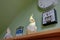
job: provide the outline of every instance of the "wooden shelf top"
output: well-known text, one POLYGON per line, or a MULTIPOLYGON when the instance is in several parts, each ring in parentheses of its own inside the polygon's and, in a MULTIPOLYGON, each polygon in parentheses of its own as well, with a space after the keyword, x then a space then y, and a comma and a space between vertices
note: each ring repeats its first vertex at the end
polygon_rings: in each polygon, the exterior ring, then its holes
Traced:
POLYGON ((23 40, 24 39, 35 39, 40 38, 49 37, 56 36, 54 37, 60 36, 60 28, 58 29, 56 29, 45 31, 32 34, 22 36, 11 38, 15 40, 19 39, 23 40))

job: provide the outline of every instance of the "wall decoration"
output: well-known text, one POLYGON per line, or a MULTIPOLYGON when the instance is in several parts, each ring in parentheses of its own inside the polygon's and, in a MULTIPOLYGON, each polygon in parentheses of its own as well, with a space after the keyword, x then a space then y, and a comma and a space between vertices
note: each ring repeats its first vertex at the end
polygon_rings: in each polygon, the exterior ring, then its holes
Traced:
POLYGON ((35 21, 36 20, 32 17, 34 16, 32 15, 29 20, 30 23, 27 27, 27 34, 31 34, 37 32, 37 27, 35 21))
POLYGON ((43 25, 47 25, 55 23, 57 23, 57 18, 56 11, 57 10, 53 9, 47 12, 45 12, 42 14, 43 18, 41 19, 43 19, 42 23, 43 25))
POLYGON ((18 26, 20 27, 16 29, 16 36, 22 36, 23 35, 23 31, 24 27, 22 26, 18 26))
POLYGON ((56 0, 38 0, 38 6, 40 9, 40 11, 45 11, 43 12, 48 11, 55 7, 55 5, 59 2, 56 0))

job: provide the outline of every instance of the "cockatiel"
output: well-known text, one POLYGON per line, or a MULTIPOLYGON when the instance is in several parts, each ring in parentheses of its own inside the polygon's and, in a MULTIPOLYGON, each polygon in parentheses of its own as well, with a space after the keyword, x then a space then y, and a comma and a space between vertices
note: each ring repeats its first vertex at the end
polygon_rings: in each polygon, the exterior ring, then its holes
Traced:
POLYGON ((32 15, 29 20, 30 22, 30 23, 27 27, 27 34, 30 34, 38 32, 37 31, 37 29, 34 18, 33 19, 33 15, 32 15))

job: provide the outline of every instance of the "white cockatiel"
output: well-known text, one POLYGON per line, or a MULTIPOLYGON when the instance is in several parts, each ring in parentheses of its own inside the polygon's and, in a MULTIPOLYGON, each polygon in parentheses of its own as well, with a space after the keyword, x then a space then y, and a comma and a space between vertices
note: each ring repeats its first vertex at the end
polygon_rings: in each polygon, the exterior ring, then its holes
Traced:
POLYGON ((29 20, 30 22, 30 23, 27 27, 27 34, 31 34, 37 32, 37 29, 34 18, 33 19, 33 15, 32 15, 29 20))
POLYGON ((7 28, 7 32, 4 37, 4 39, 12 38, 11 32, 9 28, 7 28))

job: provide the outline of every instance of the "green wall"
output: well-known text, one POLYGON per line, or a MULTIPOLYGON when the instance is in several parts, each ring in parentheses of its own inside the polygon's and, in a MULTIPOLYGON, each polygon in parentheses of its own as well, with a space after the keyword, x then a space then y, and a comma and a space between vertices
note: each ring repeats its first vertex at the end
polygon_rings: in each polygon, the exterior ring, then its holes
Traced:
POLYGON ((51 30, 57 28, 59 28, 60 27, 59 23, 60 24, 59 20, 60 20, 59 16, 60 14, 59 10, 60 10, 59 6, 60 8, 60 6, 59 2, 55 8, 57 11, 58 19, 58 23, 57 24, 53 24, 48 26, 43 26, 47 28, 41 28, 43 27, 41 23, 43 22, 41 22, 42 20, 42 14, 38 9, 37 5, 37 1, 34 2, 34 3, 24 10, 17 16, 9 27, 10 27, 13 35, 15 35, 16 29, 17 28, 20 26, 24 26, 24 36, 26 33, 26 27, 27 27, 29 23, 29 19, 32 13, 33 13, 34 16, 33 16, 36 22, 36 26, 38 27, 38 32, 42 31, 51 30))
MULTIPOLYGON (((60 4, 58 3, 55 8, 57 12, 58 22, 57 24, 47 25, 49 26, 44 26, 44 28, 41 27, 43 27, 41 23, 43 22, 41 22, 42 20, 42 14, 38 9, 37 4, 37 0, 36 0, 31 4, 33 5, 30 5, 21 12, 20 13, 13 21, 10 25, 9 27, 10 27, 12 35, 15 36, 16 28, 18 28, 20 26, 24 26, 24 36, 26 33, 26 27, 27 27, 29 23, 29 19, 32 13, 33 13, 34 16, 33 16, 36 22, 36 26, 38 27, 38 32, 49 30, 56 29, 56 28, 60 28, 60 16, 59 18, 60 14, 60 4), (46 27, 46 28, 45 29, 45 27, 46 27)), ((2 36, 3 37, 5 32, 7 31, 5 31, 2 36)), ((60 1, 59 0, 59 2, 60 2, 60 1)))

